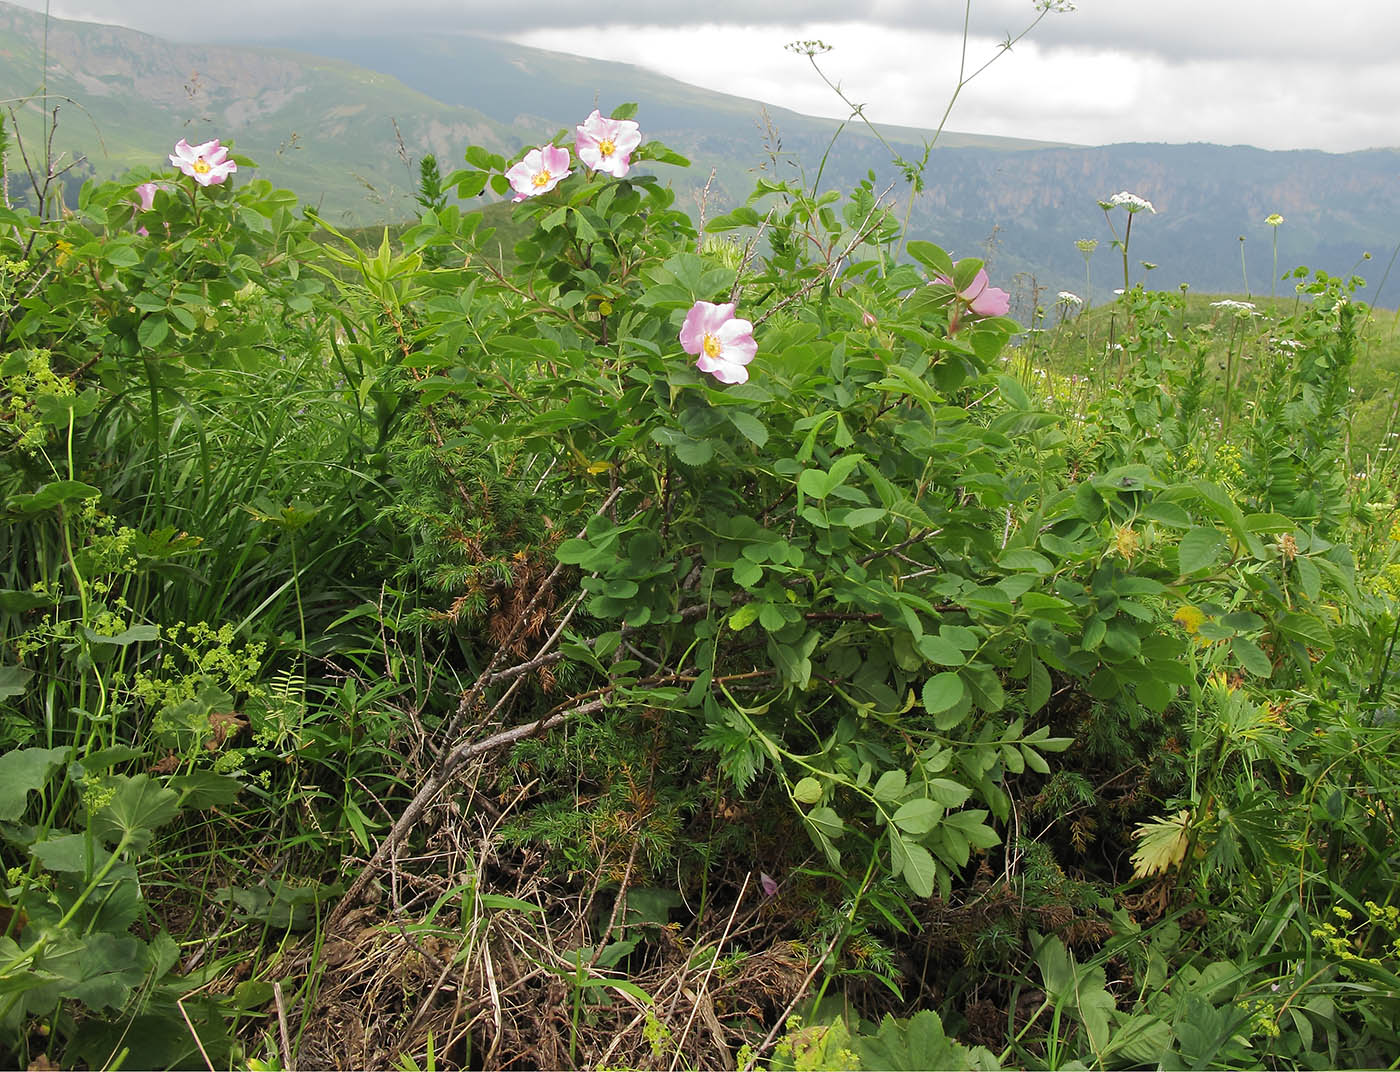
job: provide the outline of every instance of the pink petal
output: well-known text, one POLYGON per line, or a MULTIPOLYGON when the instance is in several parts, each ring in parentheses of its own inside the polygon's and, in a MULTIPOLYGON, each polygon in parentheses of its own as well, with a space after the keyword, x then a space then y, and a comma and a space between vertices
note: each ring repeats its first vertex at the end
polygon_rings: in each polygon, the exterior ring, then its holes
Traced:
POLYGON ((570 174, 570 154, 565 148, 548 145, 541 150, 543 168, 551 173, 550 174, 560 180, 570 174))
POLYGON ((689 354, 696 355, 703 353, 703 338, 705 331, 703 321, 705 314, 704 306, 709 303, 697 302, 688 312, 679 335, 679 340, 684 351, 689 354))
POLYGON ((741 364, 721 363, 720 367, 712 373, 721 383, 732 385, 746 383, 749 377, 747 368, 741 364))
POLYGON ((191 160, 204 156, 208 162, 210 155, 220 148, 220 143, 218 139, 211 139, 211 140, 196 146, 189 148, 191 160))
POLYGON ((637 124, 629 121, 623 121, 618 124, 621 128, 613 138, 617 154, 628 155, 638 147, 641 141, 640 129, 637 124))
POLYGON ((1010 300, 1008 292, 1001 289, 988 287, 971 302, 970 309, 973 313, 979 316, 1004 316, 1009 312, 1010 300))
POLYGON ((973 280, 966 289, 959 293, 964 300, 973 301, 985 290, 989 283, 989 278, 985 269, 979 269, 973 280))

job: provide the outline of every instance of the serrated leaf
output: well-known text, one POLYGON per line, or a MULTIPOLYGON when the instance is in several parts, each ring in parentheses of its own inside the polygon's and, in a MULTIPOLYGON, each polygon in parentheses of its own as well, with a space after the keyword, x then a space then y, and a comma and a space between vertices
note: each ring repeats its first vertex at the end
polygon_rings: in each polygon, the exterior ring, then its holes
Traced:
POLYGON ((23 667, 10 665, 0 665, 0 700, 11 697, 23 695, 26 690, 28 682, 33 676, 33 672, 23 667))
POLYGON ((707 440, 698 440, 687 437, 678 440, 673 448, 676 459, 688 466, 697 467, 705 464, 713 457, 714 449, 712 443, 707 440))
POLYGON ((120 1010, 126 1006, 134 988, 140 985, 146 974, 147 961, 141 940, 129 935, 118 936, 98 930, 74 943, 65 932, 65 939, 49 946, 39 960, 37 967, 61 977, 62 997, 80 1001, 94 1012, 109 1008, 120 1010))
POLYGON ((947 778, 935 778, 926 783, 926 790, 930 798, 945 808, 950 809, 960 807, 970 796, 972 791, 970 787, 947 778))
POLYGON ((882 801, 892 801, 898 798, 904 793, 908 778, 903 770, 887 770, 880 777, 871 791, 875 799, 882 801))
POLYGON ((730 616, 728 620, 729 627, 736 632, 742 630, 755 621, 759 614, 759 605, 752 603, 746 603, 737 608, 730 616))
POLYGON ((921 898, 927 898, 932 896, 935 881, 937 877, 937 867, 930 853, 922 845, 910 843, 905 845, 906 855, 903 871, 903 877, 915 895, 921 898))
POLYGON ((1190 812, 1184 809, 1171 816, 1139 824, 1132 836, 1138 841, 1138 847, 1132 857, 1135 877, 1141 878, 1165 872, 1180 863, 1184 858, 1189 842, 1190 812))
POLYGON ((1224 534, 1213 528, 1197 527, 1188 531, 1182 538, 1178 548, 1178 568, 1181 575, 1185 576, 1210 568, 1218 562, 1226 550, 1228 542, 1224 534))
POLYGON ((926 834, 934 828, 943 816, 943 808, 932 800, 925 798, 919 798, 908 801, 899 807, 892 817, 892 821, 901 831, 916 836, 926 834))
POLYGON ((864 507, 847 511, 841 519, 841 523, 848 528, 856 528, 866 525, 873 524, 883 519, 887 512, 883 507, 864 507))
POLYGON ((799 492, 804 495, 819 500, 824 499, 829 491, 831 482, 826 472, 819 469, 809 468, 802 471, 798 478, 797 485, 799 492))
POLYGON ((88 871, 89 863, 87 847, 88 840, 85 834, 63 834, 56 836, 51 836, 30 846, 30 853, 45 869, 53 871, 84 874, 88 871))
POLYGON ((42 788, 48 781, 52 773, 66 762, 71 749, 66 748, 30 748, 11 751, 0 756, 0 821, 18 821, 26 810, 28 792, 42 788))
POLYGON ((922 703, 928 713, 936 715, 951 709, 964 697, 965 687, 962 680, 955 672, 943 672, 929 679, 925 684, 922 691, 922 703))
POLYGON ((133 643, 152 642, 159 639, 159 630, 157 626, 151 625, 139 625, 130 627, 121 633, 113 636, 105 636, 95 633, 89 629, 85 629, 85 634, 92 643, 125 647, 133 643))
POLYGON ((759 419, 745 410, 731 408, 726 411, 726 415, 735 428, 747 439, 756 446, 762 448, 768 440, 768 431, 759 419))
POLYGON ((52 482, 43 486, 37 492, 12 496, 7 503, 8 508, 24 513, 37 513, 70 501, 86 499, 101 496, 100 489, 79 481, 65 481, 52 482))
POLYGON ((1041 660, 1032 658, 1025 696, 1027 714, 1033 714, 1046 705, 1051 695, 1052 685, 1049 673, 1041 660))
POLYGON ((1258 677, 1270 677, 1273 667, 1267 656, 1257 644, 1247 638, 1236 636, 1229 642, 1232 653, 1246 671, 1258 677))
POLYGON ((965 661, 965 656, 962 650, 942 635, 925 634, 915 642, 914 647, 925 659, 934 664, 946 666, 961 666, 965 661))
POLYGON ((107 805, 94 816, 93 825, 94 833, 112 840, 124 842, 127 847, 138 851, 145 848, 152 836, 154 829, 173 819, 178 812, 179 798, 177 793, 154 782, 145 773, 123 780, 107 805))
POLYGON ((168 778, 167 787, 178 793, 180 806, 198 810, 214 807, 222 807, 234 803, 244 786, 240 780, 230 775, 219 774, 212 771, 197 769, 186 774, 168 778))
POLYGON ((763 567, 759 564, 746 558, 742 558, 733 566, 732 573, 734 582, 746 588, 753 588, 763 577, 763 567))

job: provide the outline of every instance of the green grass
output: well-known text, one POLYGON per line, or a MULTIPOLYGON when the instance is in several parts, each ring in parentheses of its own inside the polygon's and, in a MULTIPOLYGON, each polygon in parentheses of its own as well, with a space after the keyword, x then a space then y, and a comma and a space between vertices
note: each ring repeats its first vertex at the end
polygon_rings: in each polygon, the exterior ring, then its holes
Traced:
MULTIPOLYGON (((1164 328, 1177 340, 1203 348, 1216 399, 1223 400, 1226 369, 1230 365, 1241 399, 1250 400, 1261 385, 1255 371, 1278 338, 1288 337, 1288 321, 1304 311, 1305 298, 1270 298, 1233 293, 1207 294, 1188 291, 1178 309, 1165 317, 1164 328), (1258 316, 1240 317, 1227 308, 1212 307, 1221 300, 1253 303, 1258 316)), ((1121 301, 1106 302, 1084 310, 1056 303, 1048 294, 1041 305, 1046 311, 1036 330, 1023 338, 1014 349, 1015 359, 1053 374, 1063 395, 1074 385, 1063 383, 1064 378, 1075 376, 1101 389, 1117 382, 1131 370, 1131 359, 1118 347, 1135 327, 1121 301)), ((1394 450, 1384 449, 1399 441, 1396 407, 1400 394, 1400 311, 1368 308, 1362 327, 1359 353, 1352 375, 1353 393, 1350 426, 1350 455, 1359 468, 1371 469, 1382 459, 1387 469, 1395 465, 1394 450)))

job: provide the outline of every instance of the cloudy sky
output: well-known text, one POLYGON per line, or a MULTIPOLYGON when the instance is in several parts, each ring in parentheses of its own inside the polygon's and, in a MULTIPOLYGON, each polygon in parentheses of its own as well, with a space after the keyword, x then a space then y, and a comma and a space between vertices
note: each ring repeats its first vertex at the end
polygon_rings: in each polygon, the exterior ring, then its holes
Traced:
MULTIPOLYGON (((1128 141, 1206 141, 1278 149, 1313 148, 1339 152, 1400 144, 1400 67, 1393 55, 1400 33, 1400 1, 1354 0, 1324 5, 1296 0, 1077 0, 1075 12, 1048 14, 1022 39, 962 90, 947 125, 953 130, 1089 144, 1128 141)), ((965 4, 954 0, 766 0, 686 0, 612 0, 604 5, 558 0, 513 4, 490 0, 245 0, 214 4, 188 0, 50 0, 56 16, 116 23, 182 40, 255 42, 316 29, 375 32, 390 30, 469 31, 509 38, 523 44, 643 65, 685 81, 817 115, 843 117, 850 111, 801 57, 783 49, 789 41, 818 38, 834 48, 819 59, 824 73, 876 122, 934 128, 958 80, 965 4)), ((965 69, 975 71, 1036 19, 1036 0, 972 0, 965 69)), ((45 0, 22 0, 25 6, 42 9, 45 0)))

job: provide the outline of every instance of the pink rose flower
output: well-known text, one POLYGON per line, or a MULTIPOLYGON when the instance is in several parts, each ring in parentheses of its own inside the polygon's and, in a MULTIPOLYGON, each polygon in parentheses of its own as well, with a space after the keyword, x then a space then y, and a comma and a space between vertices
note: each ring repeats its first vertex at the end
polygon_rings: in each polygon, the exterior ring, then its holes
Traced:
MULTIPOLYGON (((138 199, 136 211, 143 212, 151 210, 157 188, 157 184, 153 182, 138 184, 134 189, 138 199)), ((137 228, 137 233, 143 236, 147 236, 149 231, 143 226, 137 228)))
MULTIPOLYGON (((1009 312, 1010 304, 1008 292, 989 286, 989 278, 985 269, 979 269, 971 284, 957 295, 967 304, 970 312, 978 316, 1004 316, 1009 312)), ((955 285, 952 279, 939 275, 934 281, 951 286, 955 285)))
POLYGON ((592 170, 605 172, 617 178, 625 177, 630 167, 630 153, 638 147, 641 139, 639 125, 633 121, 604 118, 596 108, 582 125, 577 126, 576 150, 581 161, 592 170))
POLYGON ((193 147, 183 138, 176 143, 174 153, 169 156, 170 163, 192 178, 200 185, 205 187, 220 183, 237 170, 236 163, 227 159, 228 149, 221 146, 218 138, 193 147))
POLYGON ((570 174, 570 158, 568 150, 551 145, 547 145, 530 151, 521 161, 504 173, 517 195, 512 199, 517 202, 549 191, 570 174))
POLYGON ((757 348, 753 335, 753 324, 745 319, 735 318, 735 303, 718 304, 698 300, 688 313, 679 335, 680 343, 685 352, 697 356, 697 368, 725 384, 741 384, 748 380, 747 366, 754 358, 757 348))

